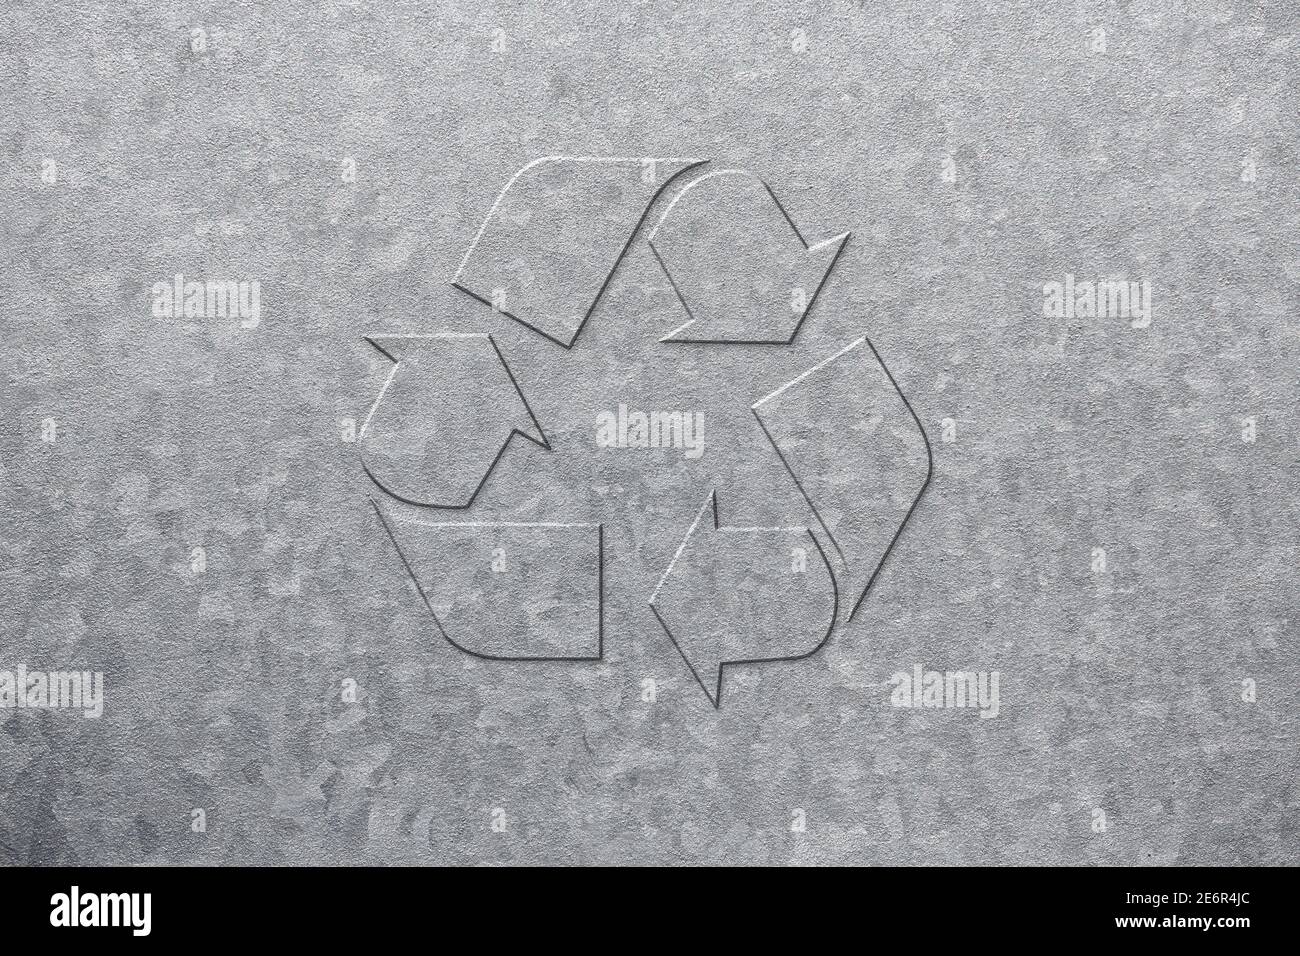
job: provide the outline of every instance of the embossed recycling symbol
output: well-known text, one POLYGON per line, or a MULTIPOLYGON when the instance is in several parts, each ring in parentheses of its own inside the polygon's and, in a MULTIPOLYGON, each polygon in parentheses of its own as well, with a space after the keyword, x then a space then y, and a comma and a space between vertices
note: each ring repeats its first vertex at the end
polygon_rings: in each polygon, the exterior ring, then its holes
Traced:
POLYGON ((933 460, 923 427, 862 327, 840 275, 850 233, 811 240, 765 182, 750 173, 694 160, 549 157, 527 164, 502 188, 451 280, 472 318, 436 320, 418 334, 368 336, 384 378, 357 438, 371 505, 418 597, 410 611, 427 616, 432 631, 468 655, 506 662, 592 662, 625 659, 629 640, 696 682, 715 708, 722 705, 726 669, 809 658, 855 618, 929 482, 933 460))

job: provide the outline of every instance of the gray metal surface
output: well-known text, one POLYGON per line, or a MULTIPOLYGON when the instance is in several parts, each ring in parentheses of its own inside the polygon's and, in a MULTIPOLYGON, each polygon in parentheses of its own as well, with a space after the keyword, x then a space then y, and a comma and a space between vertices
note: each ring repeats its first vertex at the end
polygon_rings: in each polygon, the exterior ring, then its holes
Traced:
MULTIPOLYGON (((1289 3, 700 3, 135 2, 94 6, 13 1, 0 20, 0 390, 0 670, 101 672, 103 715, 39 706, 0 709, 0 859, 8 863, 1286 863, 1297 847, 1297 601, 1300 567, 1297 71, 1300 9, 1289 3), (505 183, 531 160, 546 156, 695 157, 767 182, 809 244, 853 232, 790 348, 660 342, 687 317, 641 232, 570 349, 549 341, 448 284, 505 183), (819 527, 750 410, 754 401, 866 335, 911 405, 933 448, 933 480, 856 614, 805 660, 728 667, 716 709, 646 601, 713 490, 726 525, 819 527), (362 337, 490 331, 553 449, 514 437, 475 505, 491 520, 600 525, 604 533, 600 661, 491 661, 461 651, 441 636, 370 501, 399 509, 364 473, 357 436, 393 364, 362 337), (704 450, 597 446, 597 415, 620 408, 702 415, 704 450), (925 671, 997 674, 998 707, 901 707, 900 680, 925 671), (1146 281, 1151 309, 1056 310, 1050 286, 1146 281), (239 282, 223 305, 207 296, 186 316, 185 282, 239 282)), ((591 595, 590 535, 518 534, 531 574, 522 593, 591 595)), ((783 426, 829 455, 875 428, 868 415, 834 418, 811 409, 783 426)), ((835 520, 864 522, 916 493, 910 478, 864 499, 827 480, 835 520)), ((589 648, 583 613, 535 600, 543 647, 589 648)), ((473 620, 474 574, 457 576, 454 621, 473 620)), ((573 287, 592 288, 595 250, 571 256, 573 287)), ((700 606, 717 603, 701 574, 700 606)))

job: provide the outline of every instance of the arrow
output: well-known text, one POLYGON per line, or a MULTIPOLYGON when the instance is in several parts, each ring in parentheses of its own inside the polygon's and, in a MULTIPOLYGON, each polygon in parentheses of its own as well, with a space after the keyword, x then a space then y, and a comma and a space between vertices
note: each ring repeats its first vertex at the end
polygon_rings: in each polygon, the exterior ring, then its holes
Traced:
POLYGON ((703 344, 738 343, 780 345, 792 343, 851 234, 847 232, 810 246, 767 184, 744 170, 729 169, 708 173, 692 181, 673 199, 649 237, 650 246, 689 319, 660 341, 703 344))
POLYGON ((383 508, 372 498, 372 505, 441 636, 460 651, 488 660, 575 662, 600 660, 603 655, 603 526, 591 523, 519 522, 431 522, 383 508))
POLYGON ((370 478, 389 495, 405 503, 438 508, 465 509, 473 503, 515 434, 550 452, 551 447, 499 349, 489 334, 441 334, 424 336, 391 336, 367 338, 368 342, 395 363, 358 435, 363 466, 370 478))
POLYGON ((727 665, 799 660, 818 652, 829 637, 837 618, 838 590, 832 568, 816 537, 805 527, 720 527, 717 493, 710 494, 649 600, 650 608, 715 708, 721 707, 723 670, 727 665))
POLYGON ((536 160, 521 168, 504 187, 470 245, 452 281, 455 287, 566 349, 571 348, 627 252, 655 200, 674 178, 702 163, 688 158, 615 158, 551 156, 536 160))
POLYGON ((929 441, 918 417, 871 342, 864 335, 751 405, 751 411, 843 563, 845 589, 852 602, 848 620, 852 622, 930 482, 934 462, 929 441))

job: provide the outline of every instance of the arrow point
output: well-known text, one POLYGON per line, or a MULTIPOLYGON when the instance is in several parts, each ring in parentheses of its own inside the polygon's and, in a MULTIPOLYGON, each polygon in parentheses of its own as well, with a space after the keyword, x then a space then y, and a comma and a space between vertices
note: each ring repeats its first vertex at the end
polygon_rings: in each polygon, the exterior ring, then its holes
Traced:
POLYGON ((395 363, 361 433, 361 463, 372 480, 392 497, 412 504, 459 509, 469 507, 505 452, 505 447, 516 433, 549 452, 552 446, 500 350, 488 334, 441 333, 432 335, 366 337, 366 342, 395 363))
POLYGON ((515 426, 513 430, 525 438, 547 451, 553 450, 551 445, 540 426, 532 416, 529 410, 525 407, 523 416, 515 426))
POLYGON ((393 362, 398 362, 410 341, 409 337, 395 336, 365 336, 364 338, 367 343, 393 362))
POLYGON ((806 255, 810 260, 820 263, 825 263, 823 269, 827 272, 841 253, 845 245, 852 235, 851 231, 847 231, 839 235, 825 240, 809 247, 806 251, 806 255))
POLYGON ((715 710, 719 710, 721 706, 722 694, 722 675, 723 661, 714 662, 709 660, 702 668, 699 676, 701 685, 715 710))

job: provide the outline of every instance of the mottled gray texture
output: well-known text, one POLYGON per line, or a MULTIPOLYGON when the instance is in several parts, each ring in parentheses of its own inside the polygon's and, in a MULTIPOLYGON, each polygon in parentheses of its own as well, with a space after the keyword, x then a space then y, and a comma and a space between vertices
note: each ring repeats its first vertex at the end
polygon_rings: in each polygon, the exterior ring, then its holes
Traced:
MULTIPOLYGON (((1297 601, 1300 565, 1297 75, 1300 11, 1293 2, 675 4, 218 2, 12 3, 0 21, 0 126, 2 133, 0 667, 103 669, 107 713, 0 711, 0 859, 31 863, 717 862, 820 863, 1289 863, 1297 850, 1297 601), (811 238, 855 232, 817 306, 831 350, 868 332, 934 442, 935 480, 855 622, 807 662, 730 669, 723 709, 712 708, 641 601, 704 495, 669 456, 552 457, 507 502, 521 513, 604 500, 612 598, 602 664, 494 664, 465 655, 436 636, 367 500, 371 487, 338 423, 365 415, 383 364, 360 337, 509 323, 444 285, 503 183, 527 161, 548 154, 705 157, 761 175, 811 238), (1001 671, 1001 716, 891 708, 885 680, 914 664, 1001 671), (1043 318, 1043 285, 1067 274, 1151 280, 1154 321, 1043 318), (151 286, 175 275, 261 280, 262 321, 153 318, 151 286), (208 808, 208 832, 190 831, 194 807, 208 808), (644 678, 658 680, 658 702, 641 702, 644 678), (340 700, 345 678, 358 681, 359 703, 340 700), (190 573, 191 549, 203 547, 207 572, 190 573), (43 419, 58 420, 58 441, 41 441, 43 419), (1242 678, 1258 682, 1258 701, 1242 702, 1242 678), (791 832, 792 809, 806 810, 807 832, 791 832), (1241 441, 1246 416, 1258 420, 1257 442, 1241 441)), ((705 407, 728 422, 793 360, 653 359, 656 336, 680 323, 675 302, 642 242, 572 354, 502 331, 544 423, 580 383, 626 381, 626 400, 645 408, 705 407)), ((765 489, 782 474, 740 456, 722 471, 765 489)), ((561 444, 589 438, 590 420, 548 424, 561 444)))

